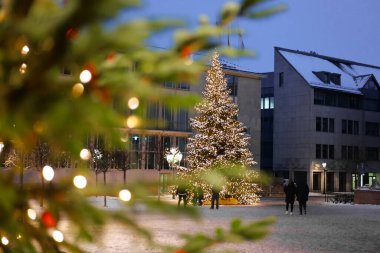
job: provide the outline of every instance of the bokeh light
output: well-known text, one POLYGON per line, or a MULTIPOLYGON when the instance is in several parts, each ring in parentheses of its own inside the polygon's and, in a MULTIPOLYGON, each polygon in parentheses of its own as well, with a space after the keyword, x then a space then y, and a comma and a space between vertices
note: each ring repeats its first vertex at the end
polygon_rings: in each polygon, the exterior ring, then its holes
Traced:
POLYGON ((132 110, 134 110, 138 108, 139 104, 139 99, 135 97, 133 97, 129 99, 128 102, 128 107, 132 110))
POLYGON ((29 50, 29 47, 27 45, 23 46, 23 48, 21 50, 21 54, 24 55, 28 54, 29 50))
POLYGON ((129 190, 125 189, 124 189, 120 191, 119 194, 119 198, 123 201, 129 201, 131 198, 131 192, 129 190))
POLYGON ((35 210, 33 209, 28 209, 27 212, 28 217, 32 220, 35 220, 37 216, 37 214, 35 210))
POLYGON ((84 176, 80 175, 76 175, 78 176, 75 176, 73 180, 74 186, 80 189, 81 189, 85 188, 87 184, 87 180, 84 176))
POLYGON ((83 93, 84 91, 84 87, 82 83, 77 83, 73 85, 72 89, 72 93, 73 97, 78 98, 76 97, 80 97, 83 93))
POLYGON ((89 160, 91 157, 91 152, 87 149, 85 148, 81 150, 80 153, 80 158, 83 160, 89 160))
POLYGON ((54 230, 52 234, 53 239, 58 242, 63 242, 64 238, 64 236, 62 232, 58 230, 54 230))
POLYGON ((45 180, 50 181, 54 178, 54 171, 52 167, 48 165, 47 165, 43 167, 42 173, 45 180))
POLYGON ((1 238, 1 243, 4 245, 8 245, 9 243, 9 239, 8 241, 7 237, 3 236, 1 238))
POLYGON ((92 77, 92 75, 90 71, 88 70, 83 70, 80 74, 80 76, 79 77, 81 82, 83 83, 87 83, 91 81, 92 77))
POLYGON ((139 124, 139 118, 137 116, 133 115, 132 115, 128 117, 126 121, 126 126, 129 128, 134 128, 138 126, 139 124))

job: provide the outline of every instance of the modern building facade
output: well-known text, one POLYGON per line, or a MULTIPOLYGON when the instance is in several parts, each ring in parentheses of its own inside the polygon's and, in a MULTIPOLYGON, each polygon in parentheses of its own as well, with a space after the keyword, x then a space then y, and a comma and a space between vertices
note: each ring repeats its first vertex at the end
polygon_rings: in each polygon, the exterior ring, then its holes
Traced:
MULTIPOLYGON (((177 147, 183 156, 180 165, 186 167, 186 146, 188 137, 192 136, 192 131, 189 124, 189 119, 194 116, 193 112, 187 110, 176 108, 170 108, 159 102, 148 104, 146 112, 146 117, 148 120, 148 127, 143 129, 125 129, 129 137, 130 149, 128 152, 128 165, 130 169, 153 169, 163 171, 170 170, 169 164, 165 159, 165 151, 173 147, 177 147)), ((250 145, 249 147, 254 156, 254 160, 258 163, 254 166, 260 169, 260 141, 261 133, 260 106, 261 80, 262 76, 254 73, 243 71, 226 66, 224 66, 224 70, 233 99, 239 105, 239 111, 238 120, 244 123, 247 128, 247 134, 251 136, 250 145)), ((167 92, 173 93, 179 96, 191 93, 201 95, 205 84, 205 76, 202 76, 198 85, 190 85, 183 83, 164 83, 162 88, 167 92)))
POLYGON ((380 180, 380 87, 378 81, 380 77, 380 67, 355 62, 321 55, 311 52, 305 52, 276 47, 274 59, 273 88, 275 105, 273 109, 273 171, 278 177, 292 178, 296 181, 307 181, 312 191, 319 192, 343 192, 350 191, 356 187, 368 184, 371 185, 380 180))

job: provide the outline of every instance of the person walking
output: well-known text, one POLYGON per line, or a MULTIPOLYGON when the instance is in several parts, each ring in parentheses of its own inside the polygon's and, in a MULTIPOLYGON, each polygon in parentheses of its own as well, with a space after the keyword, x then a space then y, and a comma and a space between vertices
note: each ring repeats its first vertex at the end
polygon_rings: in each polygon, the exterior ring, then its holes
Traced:
POLYGON ((198 205, 201 206, 203 205, 203 201, 204 195, 203 190, 199 185, 197 188, 197 195, 198 205))
POLYGON ((219 207, 219 198, 220 188, 219 188, 215 186, 213 186, 212 189, 211 205, 210 209, 214 209, 214 204, 216 205, 216 209, 220 208, 219 207))
POLYGON ((285 198, 286 206, 286 210, 285 215, 289 214, 289 203, 290 205, 290 215, 294 214, 293 213, 293 210, 295 198, 296 192, 296 186, 292 179, 290 179, 288 183, 284 185, 285 198))
POLYGON ((187 205, 187 191, 186 187, 182 184, 180 184, 177 189, 176 194, 177 196, 178 194, 178 207, 180 207, 180 204, 183 199, 184 205, 185 208, 187 205))
POLYGON ((309 192, 309 188, 306 182, 302 182, 301 184, 297 186, 297 199, 299 203, 299 207, 300 215, 302 215, 304 210, 304 212, 305 216, 306 214, 306 209, 308 198, 309 192))

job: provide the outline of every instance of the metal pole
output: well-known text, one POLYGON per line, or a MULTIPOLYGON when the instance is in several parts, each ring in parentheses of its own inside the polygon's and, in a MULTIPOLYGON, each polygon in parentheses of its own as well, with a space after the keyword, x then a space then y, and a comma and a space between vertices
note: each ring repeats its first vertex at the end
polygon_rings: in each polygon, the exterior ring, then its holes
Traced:
POLYGON ((324 188, 325 198, 325 202, 327 202, 327 196, 326 189, 327 177, 326 179, 327 175, 326 170, 324 170, 324 188))

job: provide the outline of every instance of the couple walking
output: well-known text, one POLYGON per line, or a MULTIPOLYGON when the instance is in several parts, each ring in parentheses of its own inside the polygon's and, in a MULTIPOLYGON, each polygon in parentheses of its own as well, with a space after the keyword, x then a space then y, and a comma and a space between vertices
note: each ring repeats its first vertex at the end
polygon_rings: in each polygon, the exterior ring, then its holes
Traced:
POLYGON ((308 199, 309 192, 309 188, 306 182, 301 182, 298 186, 290 179, 288 183, 284 185, 285 198, 286 206, 286 210, 285 214, 289 214, 289 204, 290 206, 290 215, 294 214, 293 213, 293 209, 296 195, 299 203, 299 207, 300 215, 305 214, 306 216, 306 207, 308 199))

